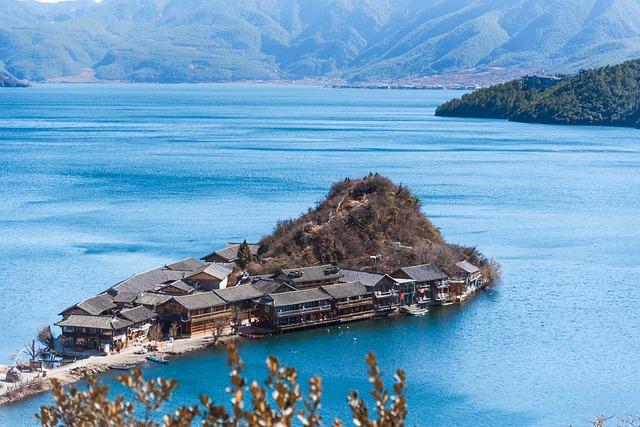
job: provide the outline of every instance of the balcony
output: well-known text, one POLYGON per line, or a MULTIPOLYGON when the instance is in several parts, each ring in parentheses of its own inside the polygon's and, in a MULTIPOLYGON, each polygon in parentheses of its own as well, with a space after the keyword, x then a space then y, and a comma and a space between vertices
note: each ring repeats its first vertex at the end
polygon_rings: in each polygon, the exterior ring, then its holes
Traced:
POLYGON ((331 309, 331 305, 326 305, 318 306, 286 311, 281 312, 277 312, 277 317, 288 317, 292 316, 309 314, 321 312, 330 311, 331 309))

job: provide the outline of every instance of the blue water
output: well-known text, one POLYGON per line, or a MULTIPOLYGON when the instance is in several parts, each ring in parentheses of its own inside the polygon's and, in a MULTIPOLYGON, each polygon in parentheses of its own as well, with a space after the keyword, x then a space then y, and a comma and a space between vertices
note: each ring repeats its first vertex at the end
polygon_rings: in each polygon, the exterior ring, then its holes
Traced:
MULTIPOLYGON (((190 255, 203 255, 228 240, 257 239, 271 230, 277 220, 294 216, 321 199, 332 181, 377 171, 412 187, 423 201, 425 211, 449 241, 475 246, 503 263, 503 283, 464 306, 430 314, 424 319, 399 318, 287 335, 243 344, 242 350, 250 375, 262 377, 264 359, 272 353, 298 368, 303 378, 321 373, 326 387, 323 410, 327 424, 336 415, 348 420, 345 396, 351 388, 367 389, 363 356, 370 350, 376 351, 388 378, 395 367, 405 367, 409 382, 410 423, 422 426, 477 425, 583 426, 600 414, 617 415, 640 412, 640 286, 640 215, 640 134, 634 129, 547 126, 433 117, 436 105, 460 93, 443 91, 338 90, 304 87, 102 85, 39 85, 26 90, 0 90, 0 258, 3 279, 0 288, 0 358, 20 347, 41 324, 56 322, 59 310, 136 272, 190 255)), ((164 367, 147 367, 147 373, 175 377, 181 384, 171 405, 194 403, 201 391, 219 398, 227 379, 223 352, 207 351, 177 360, 164 367)), ((35 422, 31 414, 49 398, 45 395, 0 410, 0 425, 29 425, 35 422)))

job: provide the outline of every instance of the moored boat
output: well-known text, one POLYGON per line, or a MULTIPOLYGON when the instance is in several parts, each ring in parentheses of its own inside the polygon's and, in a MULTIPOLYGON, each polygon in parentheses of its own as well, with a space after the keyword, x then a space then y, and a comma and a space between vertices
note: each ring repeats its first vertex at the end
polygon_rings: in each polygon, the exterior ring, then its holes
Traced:
POLYGON ((166 364, 169 362, 165 359, 154 355, 149 355, 145 357, 145 358, 150 361, 161 364, 166 364))
POLYGON ((135 366, 134 364, 112 364, 114 365, 110 365, 110 369, 117 370, 122 370, 127 371, 129 370, 135 366))

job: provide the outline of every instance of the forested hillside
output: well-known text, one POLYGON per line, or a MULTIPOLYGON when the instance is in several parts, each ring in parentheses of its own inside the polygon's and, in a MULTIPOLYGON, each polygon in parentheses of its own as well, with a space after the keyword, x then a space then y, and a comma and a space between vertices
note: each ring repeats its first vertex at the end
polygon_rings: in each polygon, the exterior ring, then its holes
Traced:
POLYGON ((80 74, 86 67, 94 70, 96 79, 147 82, 191 82, 319 77, 343 78, 350 81, 373 81, 409 78, 472 70, 513 69, 511 75, 532 71, 574 72, 581 68, 615 63, 640 56, 640 2, 633 0, 245 0, 103 0, 79 0, 48 4, 30 0, 0 0, 0 66, 18 78, 37 81, 80 74))
POLYGON ((505 118, 515 121, 555 124, 607 125, 616 126, 640 127, 640 60, 634 60, 617 65, 582 71, 575 76, 559 79, 548 87, 538 84, 526 84, 532 79, 521 79, 475 91, 460 98, 452 100, 438 107, 436 115, 447 116, 493 118, 505 118))

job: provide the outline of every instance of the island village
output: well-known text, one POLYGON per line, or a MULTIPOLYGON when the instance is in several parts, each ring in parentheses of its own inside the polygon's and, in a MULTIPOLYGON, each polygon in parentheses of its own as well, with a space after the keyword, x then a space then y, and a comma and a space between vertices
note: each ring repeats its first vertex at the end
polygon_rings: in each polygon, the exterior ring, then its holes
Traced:
POLYGON ((432 308, 462 302, 488 284, 479 268, 466 260, 455 262, 453 272, 446 273, 433 264, 413 265, 399 268, 390 274, 362 269, 341 268, 333 264, 317 265, 282 269, 274 275, 251 275, 242 268, 241 256, 257 259, 260 245, 244 243, 232 243, 198 260, 190 257, 135 275, 116 284, 98 295, 83 300, 61 311, 62 319, 54 324, 61 329, 58 336, 47 327, 52 344, 38 350, 35 339, 22 350, 30 359, 26 362, 17 356, 14 366, 3 366, 4 376, 0 381, 0 404, 9 403, 52 388, 53 380, 69 383, 108 369, 127 370, 142 360, 165 364, 164 354, 177 354, 200 349, 222 340, 244 338, 255 339, 270 335, 398 314, 424 315, 432 308))
MULTIPOLYGON (((282 269, 277 274, 252 276, 237 267, 240 243, 231 243, 222 249, 215 251, 199 260, 188 258, 135 275, 92 297, 61 311, 62 320, 55 324, 61 328, 61 343, 65 353, 79 356, 88 352, 116 353, 128 347, 153 342, 216 334, 237 335, 251 338, 401 313, 423 315, 431 307, 449 305, 463 301, 483 286, 484 282, 479 268, 464 260, 457 263, 455 274, 449 276, 433 264, 406 266, 390 274, 342 268, 331 264, 282 269)), ((259 245, 244 243, 253 256, 257 256, 259 245)))

